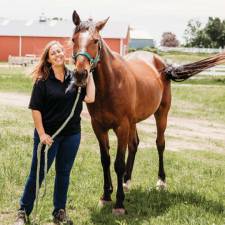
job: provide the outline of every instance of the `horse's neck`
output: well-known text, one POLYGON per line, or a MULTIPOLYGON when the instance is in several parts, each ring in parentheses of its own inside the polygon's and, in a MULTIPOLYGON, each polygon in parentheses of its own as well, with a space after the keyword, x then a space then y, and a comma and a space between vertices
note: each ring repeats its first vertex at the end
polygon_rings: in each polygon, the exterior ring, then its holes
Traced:
POLYGON ((115 77, 112 65, 112 61, 113 61, 115 57, 114 55, 105 43, 103 42, 102 50, 101 51, 100 62, 97 67, 96 74, 95 85, 96 83, 96 88, 101 90, 101 92, 105 92, 104 91, 109 89, 109 87, 113 85, 115 77))

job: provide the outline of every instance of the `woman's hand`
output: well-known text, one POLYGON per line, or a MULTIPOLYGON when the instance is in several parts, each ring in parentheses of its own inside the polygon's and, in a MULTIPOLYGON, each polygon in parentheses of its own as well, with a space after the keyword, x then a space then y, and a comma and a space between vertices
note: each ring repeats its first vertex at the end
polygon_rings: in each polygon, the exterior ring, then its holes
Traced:
POLYGON ((43 144, 51 146, 53 142, 53 140, 48 134, 44 133, 45 134, 40 135, 40 142, 43 144))
POLYGON ((35 127, 36 128, 39 135, 40 141, 43 144, 51 146, 53 142, 53 139, 47 134, 45 132, 42 122, 42 116, 40 111, 36 110, 32 110, 32 116, 34 121, 35 127))
POLYGON ((95 86, 93 78, 92 73, 90 73, 89 76, 86 89, 86 95, 84 99, 84 102, 89 103, 93 103, 95 100, 95 86))

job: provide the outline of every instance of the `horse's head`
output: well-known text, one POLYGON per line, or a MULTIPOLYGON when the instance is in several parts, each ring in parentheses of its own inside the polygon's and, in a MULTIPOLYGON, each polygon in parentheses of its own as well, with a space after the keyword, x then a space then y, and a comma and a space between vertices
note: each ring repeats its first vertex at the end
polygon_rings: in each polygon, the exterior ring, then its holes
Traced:
POLYGON ((73 45, 73 56, 75 68, 75 74, 76 84, 79 86, 86 86, 89 74, 97 65, 100 59, 101 48, 102 46, 101 38, 99 32, 104 26, 108 20, 108 19, 97 22, 95 22, 91 19, 85 21, 81 21, 79 16, 75 10, 72 16, 73 22, 76 26, 72 37, 73 45))

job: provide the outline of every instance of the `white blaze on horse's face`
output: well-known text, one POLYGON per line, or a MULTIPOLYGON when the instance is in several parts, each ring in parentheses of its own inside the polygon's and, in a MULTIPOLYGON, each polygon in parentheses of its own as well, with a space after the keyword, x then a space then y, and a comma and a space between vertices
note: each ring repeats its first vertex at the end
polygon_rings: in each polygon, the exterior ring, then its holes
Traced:
POLYGON ((81 52, 85 52, 86 51, 86 47, 88 43, 89 37, 89 32, 87 31, 83 32, 81 32, 79 36, 79 42, 80 50, 81 52))
POLYGON ((90 19, 86 21, 81 21, 79 16, 76 11, 74 11, 72 17, 73 22, 75 26, 75 28, 72 40, 74 44, 73 49, 73 54, 75 70, 75 76, 77 85, 83 86, 88 83, 87 82, 90 71, 94 69, 96 66, 99 60, 99 56, 100 48, 99 41, 100 39, 99 32, 104 26, 108 20, 108 18, 105 20, 94 23, 92 19, 90 19))
MULTIPOLYGON (((78 40, 78 52, 82 52, 83 53, 87 52, 87 47, 89 40, 89 32, 87 31, 83 32, 80 32, 78 40)), ((85 70, 90 71, 90 63, 88 59, 84 56, 82 55, 78 55, 76 59, 75 67, 77 71, 85 70)))

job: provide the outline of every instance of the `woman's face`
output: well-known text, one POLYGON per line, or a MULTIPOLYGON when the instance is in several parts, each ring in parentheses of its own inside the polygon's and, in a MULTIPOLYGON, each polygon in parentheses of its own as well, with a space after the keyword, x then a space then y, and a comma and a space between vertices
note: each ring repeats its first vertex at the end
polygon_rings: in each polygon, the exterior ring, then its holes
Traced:
POLYGON ((64 64, 65 59, 64 52, 62 48, 62 47, 57 44, 55 44, 51 46, 49 50, 49 55, 48 53, 49 58, 48 61, 52 64, 53 68, 55 66, 63 66, 64 64))

